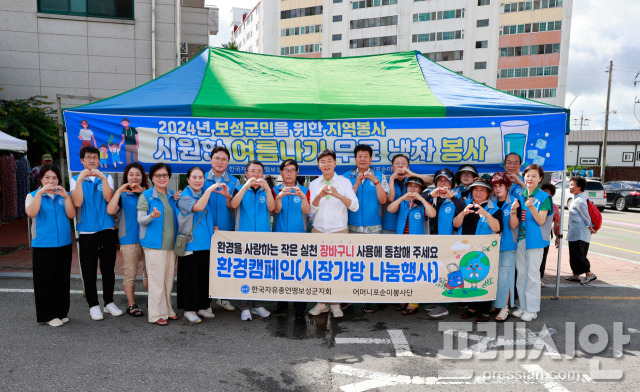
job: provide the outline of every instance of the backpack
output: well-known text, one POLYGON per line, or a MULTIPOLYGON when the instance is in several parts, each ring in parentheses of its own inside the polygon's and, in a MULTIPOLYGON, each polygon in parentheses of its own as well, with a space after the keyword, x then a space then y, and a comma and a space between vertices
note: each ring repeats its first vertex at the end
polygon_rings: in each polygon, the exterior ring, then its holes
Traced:
POLYGON ((602 224, 602 217, 601 213, 598 208, 598 207, 589 200, 587 200, 588 210, 593 226, 593 227, 596 231, 596 232, 601 228, 602 224))

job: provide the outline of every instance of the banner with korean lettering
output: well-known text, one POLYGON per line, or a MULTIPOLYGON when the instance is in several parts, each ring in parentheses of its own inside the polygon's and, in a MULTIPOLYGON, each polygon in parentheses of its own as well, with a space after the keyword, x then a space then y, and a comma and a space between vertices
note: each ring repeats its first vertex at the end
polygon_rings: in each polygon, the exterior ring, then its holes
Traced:
POLYGON ((287 159, 295 159, 300 166, 300 175, 320 175, 316 160, 319 152, 326 148, 334 150, 337 155, 337 172, 342 173, 355 166, 354 147, 358 144, 369 144, 374 151, 372 167, 390 175, 390 162, 396 154, 403 154, 409 157, 414 172, 429 173, 443 167, 454 169, 465 163, 475 164, 481 172, 503 171, 502 163, 505 155, 513 151, 523 157, 524 164, 535 163, 542 165, 547 172, 563 170, 564 144, 566 113, 510 116, 419 118, 386 118, 351 120, 278 120, 171 117, 125 116, 76 112, 67 110, 65 114, 70 170, 77 171, 83 170, 78 153, 81 147, 91 145, 100 149, 102 171, 121 172, 128 162, 138 161, 147 169, 156 162, 170 163, 175 173, 186 173, 191 166, 198 165, 206 169, 210 164, 210 152, 216 145, 223 145, 231 151, 229 170, 230 174, 242 174, 248 160, 258 160, 265 165, 265 174, 279 174, 279 163, 287 159))
POLYGON ((236 232, 217 231, 212 238, 209 295, 214 298, 324 302, 387 302, 394 303, 429 302, 433 303, 486 301, 495 299, 498 275, 500 235, 456 236, 378 235, 236 232))

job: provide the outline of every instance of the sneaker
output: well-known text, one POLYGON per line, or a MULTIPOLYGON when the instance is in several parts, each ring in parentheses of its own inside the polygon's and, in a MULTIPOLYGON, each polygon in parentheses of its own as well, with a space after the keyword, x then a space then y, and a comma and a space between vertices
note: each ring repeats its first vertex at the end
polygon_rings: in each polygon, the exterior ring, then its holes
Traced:
POLYGON ((253 314, 255 314, 265 318, 270 316, 270 312, 263 307, 258 307, 256 308, 251 308, 250 312, 253 314))
POLYGON ((429 312, 437 308, 439 306, 436 304, 429 304, 425 306, 424 309, 429 312))
POLYGON ((441 306, 436 306, 436 308, 435 308, 428 313, 429 316, 433 318, 438 318, 443 317, 449 314, 448 309, 447 307, 441 306))
POLYGON ((218 299, 216 302, 217 305, 226 310, 230 311, 234 311, 235 309, 235 308, 230 302, 230 301, 223 299, 218 299))
POLYGON ((97 305, 90 308, 90 315, 92 319, 96 321, 103 320, 104 317, 99 305, 97 305))
POLYGON ((352 306, 352 303, 343 303, 339 306, 341 306, 341 310, 343 310, 343 311, 347 309, 352 306))
POLYGON ((373 304, 372 304, 367 303, 363 304, 363 311, 366 313, 373 313, 375 311, 374 308, 373 304))
POLYGON ((201 318, 209 319, 213 319, 215 316, 211 311, 210 309, 200 309, 197 313, 197 315, 203 317, 201 318))
POLYGON ((597 278, 596 274, 592 274, 588 276, 585 276, 580 282, 581 285, 584 285, 592 281, 597 279, 597 278))
POLYGON ((518 308, 510 314, 513 316, 519 318, 523 316, 525 312, 523 309, 518 308))
POLYGON ((468 309, 468 304, 466 303, 460 303, 459 306, 460 309, 468 309))
POLYGON ((330 310, 327 304, 321 303, 317 303, 310 311, 309 309, 309 314, 315 316, 319 315, 319 314, 328 312, 330 310))
POLYGON ((537 313, 535 312, 523 312, 525 313, 521 316, 521 320, 527 322, 531 321, 537 318, 537 313))
POLYGON ((241 314, 241 320, 244 321, 251 321, 252 319, 251 313, 250 310, 243 310, 241 314))
POLYGON ((113 316, 121 316, 123 313, 123 311, 116 306, 113 302, 111 302, 104 307, 104 313, 110 314, 113 316))
POLYGON ((59 327, 63 325, 63 323, 59 318, 55 318, 51 320, 47 323, 47 324, 53 327, 59 327))
POLYGON ((69 318, 67 317, 63 318, 60 320, 64 323, 65 323, 69 322, 69 318))
POLYGON ((331 311, 334 318, 339 318, 343 317, 343 312, 341 309, 340 305, 331 305, 331 311))
POLYGON ((546 287, 546 284, 543 282, 541 282, 541 287, 544 288, 546 287))
POLYGON ((201 320, 196 313, 197 312, 191 311, 185 311, 184 314, 185 320, 186 318, 188 322, 192 324, 197 324, 201 323, 201 320))

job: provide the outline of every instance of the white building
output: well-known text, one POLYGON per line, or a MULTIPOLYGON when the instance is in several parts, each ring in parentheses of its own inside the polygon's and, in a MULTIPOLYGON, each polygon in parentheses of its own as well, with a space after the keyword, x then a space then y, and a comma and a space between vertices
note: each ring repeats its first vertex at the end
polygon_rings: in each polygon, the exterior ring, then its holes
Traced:
POLYGON ((539 0, 514 2, 495 0, 262 0, 248 14, 232 36, 240 50, 277 55, 304 57, 338 57, 370 55, 400 51, 417 50, 446 67, 480 82, 516 95, 560 106, 564 105, 571 19, 572 0, 539 0), (268 15, 274 15, 276 28, 270 28, 268 15), (258 33, 260 45, 255 44, 258 33))
MULTIPOLYGON (((57 94, 87 97, 106 98, 143 84, 169 71, 201 51, 207 46, 209 34, 216 34, 218 26, 218 9, 214 7, 206 8, 204 0, 109 0, 0 0, 0 88, 0 99, 25 98, 36 95, 43 95, 54 101, 57 94)), ((62 101, 64 107, 87 102, 82 99, 62 101)))

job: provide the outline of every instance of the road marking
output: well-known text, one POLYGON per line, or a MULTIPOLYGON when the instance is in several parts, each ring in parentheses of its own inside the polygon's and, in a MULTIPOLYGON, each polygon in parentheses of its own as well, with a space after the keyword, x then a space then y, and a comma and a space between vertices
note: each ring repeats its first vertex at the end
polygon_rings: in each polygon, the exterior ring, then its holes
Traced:
POLYGON ((640 329, 628 328, 628 332, 631 333, 640 333, 640 329))
POLYGON ((623 229, 611 227, 612 226, 604 226, 604 225, 600 227, 603 228, 614 230, 623 231, 632 233, 636 234, 640 234, 637 230, 635 231, 623 229))
MULTIPOLYGON (((34 289, 25 289, 5 288, 0 288, 0 292, 11 293, 34 293, 34 289)), ((69 293, 72 294, 83 294, 83 290, 70 290, 69 293)), ((134 294, 137 296, 146 296, 149 294, 146 292, 135 292, 134 294)), ((125 291, 114 291, 113 294, 116 295, 125 295, 125 291)), ((97 295, 102 295, 104 291, 97 291, 97 295)), ((171 296, 176 296, 176 293, 172 293, 171 296)))
POLYGON ((632 253, 640 255, 640 252, 634 251, 629 250, 621 248, 603 244, 594 242, 593 241, 589 244, 597 245, 605 247, 623 251, 632 253))
MULTIPOLYGON (((625 223, 616 221, 604 220, 603 221, 603 222, 608 223, 618 224, 621 225, 635 227, 640 228, 640 225, 634 224, 625 223)), ((619 219, 622 220, 632 222, 637 222, 637 220, 629 220, 619 219)))
MULTIPOLYGON (((558 299, 572 300, 579 299, 585 299, 606 300, 640 300, 640 297, 630 297, 608 296, 559 296, 558 299)), ((541 298, 546 300, 551 299, 555 299, 555 296, 541 296, 541 298)))
POLYGON ((404 356, 405 357, 413 355, 407 340, 402 330, 386 330, 390 337, 391 338, 335 338, 335 344, 392 344, 398 357, 404 356))
POLYGON ((539 383, 547 390, 551 392, 569 392, 566 388, 560 385, 559 381, 588 383, 593 381, 589 376, 582 374, 579 380, 565 380, 553 376, 538 365, 521 365, 526 372, 532 375, 532 377, 507 379, 487 376, 473 376, 473 370, 458 372, 452 377, 440 376, 446 374, 453 374, 452 371, 438 371, 439 377, 428 377, 401 375, 361 369, 345 365, 336 365, 331 369, 331 373, 359 378, 366 380, 339 387, 344 392, 362 392, 387 386, 414 385, 446 386, 455 385, 502 384, 524 384, 528 385, 539 383))
POLYGON ((605 254, 597 252, 592 252, 590 249, 589 254, 599 255, 598 256, 606 257, 623 261, 636 264, 640 264, 640 261, 628 259, 616 256, 610 255, 605 254))

